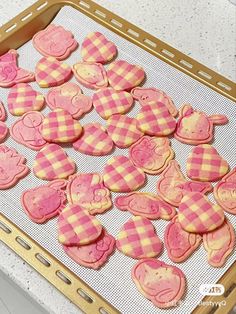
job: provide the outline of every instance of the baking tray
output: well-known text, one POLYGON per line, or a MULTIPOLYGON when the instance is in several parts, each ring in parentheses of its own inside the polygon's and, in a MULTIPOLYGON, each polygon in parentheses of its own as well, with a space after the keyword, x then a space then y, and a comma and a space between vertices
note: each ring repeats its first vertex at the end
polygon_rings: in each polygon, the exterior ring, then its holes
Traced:
MULTIPOLYGON (((14 19, 2 27, 0 31, 0 54, 2 54, 11 48, 18 48, 30 40, 35 33, 49 24, 62 7, 66 5, 74 8, 110 30, 121 36, 130 42, 137 45, 142 48, 147 52, 175 68, 195 79, 199 82, 199 86, 203 84, 220 94, 235 102, 236 95, 235 84, 229 80, 202 65, 133 25, 96 4, 91 1, 39 1, 23 12, 14 19)), ((50 253, 31 237, 19 228, 18 224, 13 222, 1 209, 0 220, 1 224, 0 233, 0 239, 13 250, 38 271, 74 303, 78 305, 84 312, 91 313, 118 313, 118 311, 72 271, 50 253)), ((236 264, 231 261, 232 267, 227 267, 227 270, 220 280, 225 287, 225 295, 218 297, 208 297, 203 301, 209 301, 220 302, 227 299, 226 307, 214 307, 198 306, 193 313, 229 313, 235 303, 236 295, 236 264)), ((141 302, 148 302, 140 296, 139 297, 141 302)), ((196 84, 196 91, 197 93, 198 84, 196 84)), ((161 312, 157 308, 156 312, 161 312)))

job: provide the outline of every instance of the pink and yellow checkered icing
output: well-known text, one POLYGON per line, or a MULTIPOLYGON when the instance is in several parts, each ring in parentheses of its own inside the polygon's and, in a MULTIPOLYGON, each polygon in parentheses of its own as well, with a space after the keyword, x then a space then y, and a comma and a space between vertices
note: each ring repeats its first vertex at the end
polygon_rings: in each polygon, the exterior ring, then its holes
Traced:
POLYGON ((129 111, 133 104, 133 98, 130 93, 123 91, 117 91, 112 88, 104 88, 94 93, 93 98, 93 105, 98 114, 104 119, 109 119, 112 115, 117 114, 123 114, 129 111))
POLYGON ((93 242, 101 235, 103 228, 101 224, 95 217, 88 214, 87 211, 78 205, 74 205, 68 204, 62 211, 59 216, 58 221, 58 239, 60 243, 64 245, 71 246, 75 245, 76 246, 89 244, 93 242))
POLYGON ((117 114, 112 116, 107 120, 107 131, 109 135, 112 139, 116 146, 120 148, 126 148, 130 146, 138 140, 143 136, 143 132, 138 129, 138 126, 137 121, 135 118, 131 118, 125 115, 121 115, 117 114))
POLYGON ((134 216, 125 223, 119 232, 116 239, 116 246, 120 251, 126 255, 136 259, 140 259, 146 257, 154 257, 160 254, 162 250, 162 244, 160 240, 155 231, 154 227, 149 219, 139 216, 134 216))
POLYGON ((4 122, 6 119, 6 111, 4 106, 2 102, 0 100, 0 121, 4 122))
POLYGON ((108 160, 108 161, 104 168, 103 177, 104 183, 107 188, 112 191, 117 192, 129 192, 134 191, 140 187, 145 183, 146 176, 142 170, 134 166, 132 162, 128 158, 124 156, 115 156, 108 160))
POLYGON ((8 128, 7 126, 4 122, 0 121, 0 143, 4 141, 8 133, 8 128))
POLYGON ((44 104, 44 96, 38 92, 33 89, 29 84, 25 83, 18 83, 11 88, 9 93, 7 103, 8 101, 8 106, 9 112, 13 115, 19 116, 29 111, 37 111, 41 110, 44 104))
POLYGON ((198 192, 189 192, 188 194, 184 195, 179 206, 178 220, 184 230, 188 232, 198 233, 202 234, 214 230, 223 224, 225 218, 223 209, 220 206, 213 203, 204 195, 198 192))
POLYGON ((109 154, 112 150, 114 145, 112 140, 108 134, 107 134, 106 130, 101 124, 97 123, 90 123, 83 126, 83 133, 81 137, 76 141, 73 144, 74 149, 82 153, 95 156, 101 156, 109 154))
POLYGON ((52 57, 42 57, 44 58, 40 59, 36 65, 35 72, 35 77, 37 82, 40 87, 45 88, 57 86, 62 84, 69 80, 71 76, 71 70, 70 66, 65 63, 58 61, 56 58, 52 57))
POLYGON ((215 148, 208 144, 202 144, 193 148, 187 160, 187 176, 193 180, 202 181, 216 181, 222 178, 229 170, 229 166, 226 160, 221 157, 215 148))
POLYGON ((115 90, 126 90, 128 91, 142 83, 145 77, 145 73, 142 67, 140 66, 131 64, 126 61, 122 60, 118 60, 111 63, 108 68, 107 75, 109 83, 115 90))
POLYGON ((82 132, 82 128, 79 122, 72 117, 67 111, 59 108, 51 112, 44 118, 41 132, 44 139, 49 142, 60 143, 66 143, 75 141, 80 135, 82 132))
POLYGON ((108 62, 113 59, 116 55, 117 54, 117 50, 115 44, 108 40, 104 35, 99 32, 92 32, 87 35, 82 44, 81 49, 81 55, 83 60, 85 61, 102 63, 103 64, 108 62))
POLYGON ((56 144, 48 144, 40 150, 37 154, 33 166, 33 171, 36 176, 41 179, 48 180, 50 181, 56 179, 65 179, 67 178, 76 171, 76 167, 74 161, 68 157, 66 153, 63 148, 56 144))
POLYGON ((167 108, 164 103, 158 102, 156 104, 150 105, 145 105, 141 107, 140 111, 137 116, 138 124, 139 127, 145 134, 153 136, 165 136, 169 135, 174 132, 176 126, 176 122, 175 120, 169 112, 167 108))

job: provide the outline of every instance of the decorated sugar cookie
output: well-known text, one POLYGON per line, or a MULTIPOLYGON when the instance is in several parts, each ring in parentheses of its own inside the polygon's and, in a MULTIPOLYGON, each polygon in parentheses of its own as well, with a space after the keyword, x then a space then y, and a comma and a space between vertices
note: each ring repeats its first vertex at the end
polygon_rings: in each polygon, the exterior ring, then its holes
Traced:
POLYGON ((8 128, 6 124, 4 122, 0 121, 0 143, 2 143, 5 139, 8 133, 8 128))
POLYGON ((6 111, 4 106, 2 102, 0 100, 0 121, 4 122, 6 119, 6 111))

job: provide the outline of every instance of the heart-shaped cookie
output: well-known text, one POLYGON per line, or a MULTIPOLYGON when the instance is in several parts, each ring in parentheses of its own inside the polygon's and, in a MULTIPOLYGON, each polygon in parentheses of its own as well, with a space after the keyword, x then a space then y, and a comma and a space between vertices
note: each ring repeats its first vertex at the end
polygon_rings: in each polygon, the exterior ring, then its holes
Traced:
POLYGON ((190 179, 200 181, 216 181, 222 178, 229 170, 229 166, 226 160, 221 157, 215 148, 208 144, 202 144, 193 148, 187 160, 187 174, 190 179))
POLYGON ((145 73, 142 67, 140 66, 131 64, 126 61, 122 60, 118 60, 111 63, 108 68, 107 75, 109 83, 115 90, 126 90, 128 91, 137 86, 143 81, 145 77, 145 73))
POLYGON ((41 131, 43 121, 44 117, 40 112, 35 111, 31 111, 26 113, 21 117, 15 121, 15 123, 11 126, 10 131, 11 137, 17 142, 21 144, 34 150, 39 150, 46 145, 47 142, 46 142, 42 136, 41 131))
POLYGON ((43 137, 47 142, 62 143, 67 143, 75 141, 80 135, 82 132, 82 128, 79 122, 72 117, 69 113, 68 111, 59 108, 51 112, 44 118, 41 132, 43 137))
POLYGON ((35 77, 37 82, 40 87, 45 88, 57 86, 62 84, 69 80, 72 74, 70 66, 57 60, 56 58, 52 57, 42 57, 44 58, 40 59, 36 65, 35 72, 35 77))
POLYGON ((120 251, 126 255, 136 259, 139 259, 147 257, 154 257, 160 254, 162 250, 162 244, 160 240, 155 231, 154 227, 149 219, 139 216, 134 216, 125 223, 119 232, 117 236, 116 242, 116 246, 120 251))
POLYGON ((44 104, 44 96, 38 92, 33 89, 29 84, 25 83, 18 83, 11 88, 9 93, 7 103, 8 101, 8 106, 9 112, 13 115, 19 116, 29 111, 37 111, 41 110, 44 104))
POLYGON ((129 111, 133 104, 133 98, 130 93, 123 91, 117 91, 112 88, 104 88, 94 93, 93 98, 93 105, 98 114, 104 119, 109 119, 112 115, 117 114, 123 114, 129 111))
POLYGON ((92 106, 92 101, 90 97, 82 94, 80 87, 76 84, 72 82, 67 82, 62 85, 51 89, 50 89, 46 96, 46 102, 49 107, 53 110, 57 108, 63 109, 67 111, 71 114, 73 118, 77 119, 81 117, 85 113, 91 110, 92 106))
POLYGON ((69 158, 63 148, 56 144, 48 144, 40 150, 37 154, 33 166, 33 172, 38 178, 51 181, 55 179, 65 179, 76 171, 76 167, 74 161, 69 158))
POLYGON ((3 142, 6 137, 8 133, 8 128, 6 124, 4 122, 0 121, 0 143, 3 142))
POLYGON ((126 148, 130 146, 138 140, 143 136, 143 132, 138 129, 137 121, 135 118, 131 118, 125 115, 116 114, 116 115, 111 116, 107 121, 107 131, 109 135, 117 147, 122 148, 126 148))
POLYGON ((95 217, 88 214, 87 211, 78 205, 68 205, 60 212, 58 220, 58 239, 61 244, 71 246, 76 245, 74 246, 85 245, 94 242, 98 238, 102 232, 103 228, 101 224, 95 217))
POLYGON ((110 42, 104 35, 99 32, 92 32, 87 35, 82 44, 81 49, 81 54, 83 61, 103 63, 101 64, 103 64, 108 62, 113 59, 116 55, 117 53, 117 49, 114 43, 110 42))
POLYGON ((109 154, 112 151, 113 147, 113 143, 110 137, 107 133, 106 130, 101 124, 97 123, 90 123, 83 126, 83 133, 81 137, 76 141, 73 144, 74 149, 82 153, 95 156, 101 156, 109 154))
POLYGON ((176 123, 175 119, 173 117, 169 112, 167 108, 164 103, 158 102, 156 104, 150 105, 145 105, 141 107, 140 111, 137 116, 138 124, 139 127, 145 134, 153 136, 165 136, 169 135, 175 131, 176 123))
POLYGON ((117 192, 129 192, 134 191, 143 185, 145 182, 146 177, 144 172, 140 169, 134 166, 132 162, 125 156, 115 156, 108 160, 108 161, 104 168, 103 177, 104 183, 107 188, 112 191, 117 192))
POLYGON ((0 121, 3 121, 3 123, 6 119, 6 111, 4 106, 2 102, 0 100, 0 121))
POLYGON ((206 233, 214 230, 223 224, 225 218, 223 209, 220 206, 213 203, 204 195, 198 192, 190 192, 184 195, 179 206, 178 220, 184 230, 188 232, 198 233, 203 234, 201 233, 206 233))

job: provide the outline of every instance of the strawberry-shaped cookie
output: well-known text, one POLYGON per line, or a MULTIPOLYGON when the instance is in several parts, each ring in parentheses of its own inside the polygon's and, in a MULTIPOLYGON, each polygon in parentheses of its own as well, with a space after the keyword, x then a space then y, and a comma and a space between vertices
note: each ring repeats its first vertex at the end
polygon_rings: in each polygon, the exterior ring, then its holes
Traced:
POLYGON ((4 141, 8 133, 8 128, 7 126, 4 122, 0 121, 0 143, 4 141))
POLYGON ((66 189, 66 180, 55 180, 47 184, 39 186, 32 189, 27 190, 22 194, 21 199, 21 203, 24 210, 31 220, 37 223, 43 223, 59 214, 65 206, 66 200, 65 187, 66 189))
POLYGON ((78 204, 85 209, 91 214, 95 214, 102 213, 108 209, 112 206, 110 191, 104 186, 103 179, 99 173, 82 173, 80 174, 76 174, 70 177, 67 186, 67 195, 69 203, 78 204))
POLYGON ((208 144, 202 144, 193 148, 187 160, 187 174, 189 178, 194 180, 201 181, 216 181, 222 178, 229 170, 229 166, 226 160, 221 157, 215 148, 208 144))
POLYGON ((6 111, 4 106, 2 102, 0 100, 0 121, 4 122, 6 119, 6 111))
POLYGON ((134 215, 141 216, 150 219, 157 219, 162 218, 160 219, 170 220, 175 216, 176 212, 175 208, 168 204, 155 194, 142 192, 133 192, 124 196, 120 196, 116 197, 115 202, 115 206, 119 209, 123 211, 127 210, 134 215))
POLYGON ((112 115, 117 114, 123 114, 129 111, 131 107, 133 104, 133 98, 130 93, 123 91, 116 91, 115 89, 111 88, 104 88, 94 93, 93 98, 93 105, 98 114, 104 119, 109 119, 112 115))
POLYGON ((34 73, 30 72, 19 67, 18 68, 17 61, 17 51, 13 49, 12 49, 5 53, 6 54, 0 56, 0 87, 10 87, 18 83, 23 82, 29 82, 34 81, 34 73))
POLYGON ((227 123, 229 121, 225 115, 214 115, 208 116, 203 112, 193 109, 191 105, 185 104, 180 110, 180 116, 177 125, 176 130, 174 135, 176 139, 183 143, 195 145, 212 142, 213 134, 213 126, 214 124, 218 125, 227 123))
POLYGON ((92 62, 96 62, 104 64, 110 61, 115 57, 117 53, 117 49, 114 43, 110 42, 104 35, 99 32, 92 32, 87 35, 82 44, 81 49, 81 55, 83 60, 85 61, 92 62))
POLYGON ((222 179, 214 188, 214 196, 218 204, 226 211, 232 214, 236 214, 236 166, 234 169, 225 176, 222 179))
POLYGON ((88 214, 87 211, 78 205, 73 205, 69 204, 60 212, 58 220, 58 239, 60 243, 65 245, 72 246, 76 246, 89 244, 93 242, 101 235, 103 228, 101 224, 95 217, 88 214))
POLYGON ((130 147, 129 154, 130 158, 134 164, 138 167, 142 168, 144 172, 151 174, 157 174, 163 171, 167 166, 170 160, 174 158, 174 152, 170 146, 170 142, 168 138, 163 138, 144 136, 140 139, 130 147))
POLYGON ((109 154, 112 150, 114 145, 112 140, 110 136, 107 134, 106 130, 101 124, 97 123, 90 123, 83 126, 83 132, 81 137, 73 143, 73 145, 74 149, 82 153, 95 156, 101 156, 109 154))
POLYGON ((26 113, 21 117, 15 121, 13 125, 11 126, 10 131, 11 137, 17 142, 21 144, 34 150, 39 150, 46 145, 47 142, 45 140, 42 136, 41 130, 44 117, 40 112, 35 111, 31 111, 26 113))
POLYGON ((140 66, 131 64, 126 61, 122 60, 118 60, 111 63, 108 68, 107 75, 109 83, 115 90, 126 90, 128 91, 137 86, 141 84, 145 77, 145 73, 142 67, 140 66))
POLYGON ((149 219, 139 216, 134 216, 125 223, 119 232, 117 236, 116 242, 116 246, 120 251, 126 255, 136 259, 140 259, 146 257, 154 257, 160 254, 162 250, 162 244, 160 240, 155 231, 154 227, 149 219))

